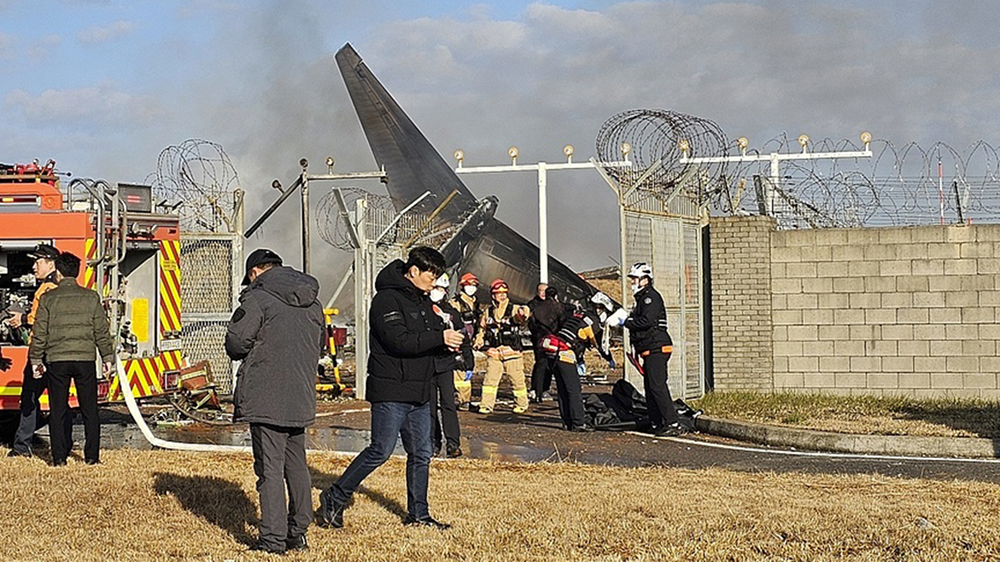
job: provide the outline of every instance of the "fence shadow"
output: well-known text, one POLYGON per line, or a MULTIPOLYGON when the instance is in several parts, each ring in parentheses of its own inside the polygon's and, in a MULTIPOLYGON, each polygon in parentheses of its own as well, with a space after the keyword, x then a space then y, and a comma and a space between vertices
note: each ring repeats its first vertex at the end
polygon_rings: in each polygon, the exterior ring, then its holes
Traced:
POLYGON ((254 538, 247 529, 258 526, 257 508, 242 487, 231 481, 209 476, 184 476, 176 474, 157 472, 154 476, 154 489, 157 495, 172 495, 178 499, 184 509, 227 532, 239 543, 249 546, 254 544, 254 538))

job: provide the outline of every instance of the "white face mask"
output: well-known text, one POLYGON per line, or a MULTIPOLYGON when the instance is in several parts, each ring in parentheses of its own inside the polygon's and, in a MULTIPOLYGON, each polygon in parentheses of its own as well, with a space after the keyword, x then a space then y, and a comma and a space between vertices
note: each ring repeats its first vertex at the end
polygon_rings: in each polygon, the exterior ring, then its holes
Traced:
POLYGON ((463 288, 463 292, 467 295, 469 296, 473 296, 475 295, 477 291, 477 287, 474 285, 465 285, 463 288))
POLYGON ((434 303, 439 302, 446 296, 446 291, 442 288, 434 287, 429 293, 430 298, 434 303))
POLYGON ((643 289, 643 285, 642 285, 640 280, 638 280, 633 284, 632 283, 631 287, 633 294, 636 294, 643 289))

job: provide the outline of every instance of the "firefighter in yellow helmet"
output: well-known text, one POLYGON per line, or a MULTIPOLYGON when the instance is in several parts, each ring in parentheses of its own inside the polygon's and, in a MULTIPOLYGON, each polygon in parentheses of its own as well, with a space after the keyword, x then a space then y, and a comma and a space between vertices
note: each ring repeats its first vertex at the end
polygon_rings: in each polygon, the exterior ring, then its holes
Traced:
POLYGON ((492 301, 482 312, 475 348, 484 350, 487 356, 486 374, 482 390, 479 412, 487 414, 493 412, 499 383, 504 373, 511 379, 516 404, 513 413, 525 413, 528 408, 528 401, 521 341, 519 326, 525 322, 530 314, 528 307, 511 303, 508 298, 508 284, 501 279, 495 279, 490 286, 492 301))

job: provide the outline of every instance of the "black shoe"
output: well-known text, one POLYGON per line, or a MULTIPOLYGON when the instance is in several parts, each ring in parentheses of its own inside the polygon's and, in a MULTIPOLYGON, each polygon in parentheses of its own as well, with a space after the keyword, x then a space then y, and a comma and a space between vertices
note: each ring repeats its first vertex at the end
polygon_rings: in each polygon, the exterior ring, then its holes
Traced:
POLYGON ((15 449, 11 449, 7 456, 10 457, 27 457, 29 458, 33 456, 30 450, 26 451, 20 451, 15 449))
POLYGON ((86 459, 85 462, 88 465, 95 465, 100 464, 100 461, 97 459, 86 459))
POLYGON ((56 467, 60 467, 68 465, 66 460, 61 460, 57 461, 53 460, 52 466, 56 467))
POLYGON ((584 425, 575 426, 570 429, 571 432, 584 432, 588 433, 590 432, 594 432, 595 430, 594 426, 585 423, 584 425))
POLYGON ((449 448, 446 453, 447 458, 456 458, 460 457, 464 454, 459 446, 454 448, 449 448))
POLYGON ((276 554, 285 554, 286 550, 283 546, 276 546, 258 542, 249 549, 252 551, 263 552, 267 553, 276 554))
POLYGON ((408 515, 404 520, 404 524, 410 526, 421 526, 432 527, 441 530, 446 530, 450 528, 450 524, 443 523, 436 520, 429 516, 418 519, 408 515))
POLYGON ((676 422, 662 427, 655 430, 654 435, 658 437, 669 437, 682 435, 688 433, 689 429, 676 422))
POLYGON ((286 539, 285 543, 286 547, 286 551, 300 551, 307 550, 308 546, 305 533, 294 537, 290 537, 286 539))
POLYGON ((319 520, 318 523, 320 527, 327 528, 342 528, 344 524, 343 521, 343 514, 346 504, 338 503, 335 499, 329 487, 320 494, 320 509, 318 515, 319 520))

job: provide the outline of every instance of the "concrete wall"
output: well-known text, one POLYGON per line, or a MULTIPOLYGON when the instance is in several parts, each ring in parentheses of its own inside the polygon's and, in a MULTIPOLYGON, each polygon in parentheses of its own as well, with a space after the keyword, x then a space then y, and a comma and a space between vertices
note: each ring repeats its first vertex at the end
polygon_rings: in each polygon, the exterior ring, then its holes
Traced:
POLYGON ((725 323, 725 329, 714 331, 716 389, 745 388, 750 373, 744 365, 762 355, 732 342, 741 333, 751 334, 755 341, 766 346, 766 339, 760 336, 761 320, 741 308, 745 302, 758 302, 764 289, 760 271, 769 269, 770 303, 763 314, 770 317, 773 377, 767 386, 776 390, 852 394, 902 394, 916 396, 968 396, 1000 399, 1000 359, 996 358, 1000 329, 997 324, 1000 293, 996 275, 1000 272, 1000 225, 777 231, 760 232, 761 219, 748 217, 712 220, 712 285, 725 287, 726 295, 713 295, 713 322, 725 323), (768 263, 749 267, 755 260, 768 263))

